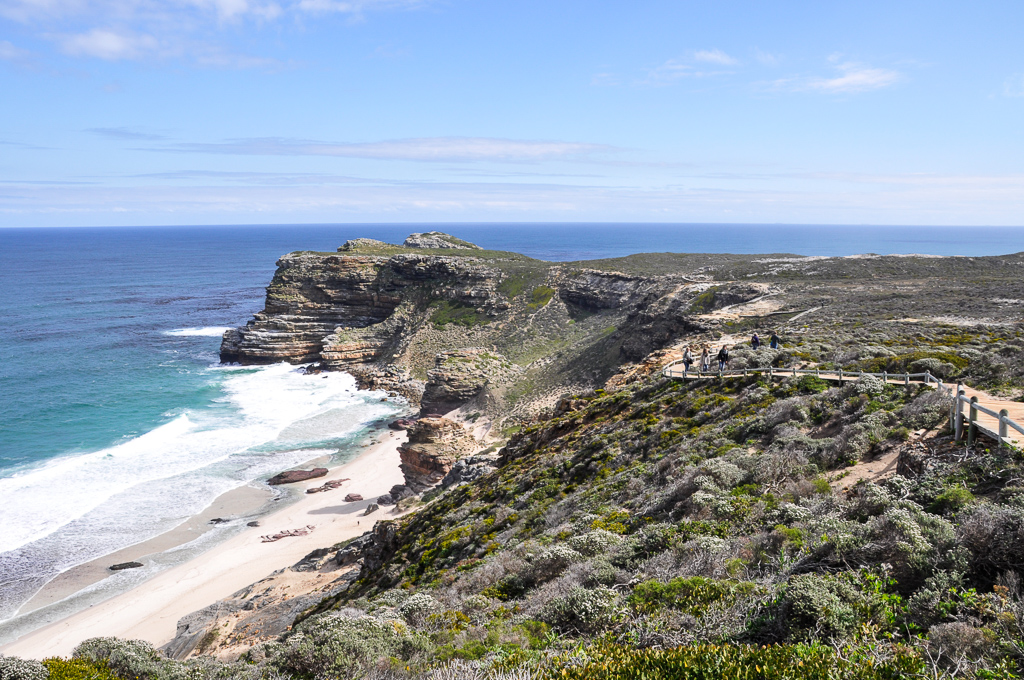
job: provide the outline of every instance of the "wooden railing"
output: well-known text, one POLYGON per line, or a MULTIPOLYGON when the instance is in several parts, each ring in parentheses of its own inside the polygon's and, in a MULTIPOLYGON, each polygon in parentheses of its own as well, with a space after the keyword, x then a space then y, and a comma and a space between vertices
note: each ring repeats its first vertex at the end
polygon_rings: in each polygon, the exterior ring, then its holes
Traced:
POLYGON ((1008 430, 1012 429, 1024 436, 1024 426, 1009 418, 1007 409, 1003 409, 998 412, 979 404, 977 396, 967 397, 963 386, 958 384, 955 389, 929 373, 895 373, 834 370, 783 368, 749 368, 717 371, 685 370, 679 367, 683 363, 680 359, 665 366, 662 370, 663 377, 683 380, 708 378, 745 377, 753 375, 766 375, 770 378, 781 378, 808 375, 824 380, 856 380, 866 376, 876 377, 888 384, 923 384, 934 386, 937 390, 955 395, 950 411, 950 422, 957 440, 961 440, 966 429, 969 444, 973 444, 979 432, 1003 444, 1013 444, 1020 437, 1010 437, 1008 430), (981 420, 978 414, 984 414, 996 420, 995 428, 981 420), (964 416, 964 405, 968 405, 968 415, 964 416))

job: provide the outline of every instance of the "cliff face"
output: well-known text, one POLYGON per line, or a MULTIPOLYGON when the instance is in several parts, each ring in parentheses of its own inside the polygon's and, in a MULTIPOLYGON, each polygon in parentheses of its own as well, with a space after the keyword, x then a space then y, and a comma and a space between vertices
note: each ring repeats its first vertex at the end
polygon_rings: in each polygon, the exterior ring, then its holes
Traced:
MULTIPOLYGON (((265 309, 245 326, 224 333, 220 360, 244 364, 317 363, 322 369, 351 371, 364 386, 400 392, 416 404, 423 395, 423 413, 447 413, 481 396, 485 410, 527 416, 563 392, 591 388, 607 379, 623 360, 634 360, 672 341, 681 331, 706 328, 692 318, 692 303, 705 289, 688 284, 681 274, 643 274, 543 262, 512 253, 486 251, 442 233, 412 235, 402 247, 368 239, 350 240, 335 253, 296 252, 282 258, 267 291, 265 309)), ((757 294, 749 285, 724 283, 711 307, 757 294)))

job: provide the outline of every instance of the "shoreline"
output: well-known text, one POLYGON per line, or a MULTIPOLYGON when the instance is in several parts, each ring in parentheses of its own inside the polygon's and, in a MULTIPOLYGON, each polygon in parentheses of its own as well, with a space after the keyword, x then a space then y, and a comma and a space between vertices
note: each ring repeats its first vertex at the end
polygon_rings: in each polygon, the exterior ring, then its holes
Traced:
POLYGON ((154 537, 70 568, 59 574, 47 583, 20 608, 15 617, 25 615, 61 601, 78 593, 87 587, 100 582, 113 574, 109 569, 109 565, 135 561, 140 562, 193 541, 213 530, 216 525, 210 523, 211 519, 229 517, 235 520, 247 520, 255 517, 275 499, 275 493, 271 487, 263 488, 245 485, 226 492, 215 498, 211 504, 177 526, 154 537))
MULTIPOLYGON (((388 492, 393 485, 405 482, 399 467, 398 446, 407 439, 404 431, 382 430, 380 442, 369 445, 352 460, 330 470, 328 475, 289 486, 299 499, 262 517, 258 527, 245 527, 239 533, 191 559, 156 574, 134 588, 23 635, 0 647, 1 654, 38 659, 53 656, 69 656, 78 644, 89 637, 112 636, 144 640, 160 647, 175 637, 178 619, 221 600, 277 570, 293 565, 314 549, 329 546, 367 532, 377 520, 392 516, 394 508, 384 508, 365 519, 361 513, 378 496, 388 492), (262 536, 311 525, 316 528, 307 534, 264 543, 262 536), (308 495, 304 490, 345 477, 352 479, 334 490, 308 495), (347 493, 360 493, 366 500, 348 503, 342 501, 347 493)), ((97 583, 96 565, 101 564, 105 575, 113 556, 168 540, 177 532, 178 538, 198 523, 232 492, 225 493, 200 513, 163 535, 71 569, 62 583, 49 583, 22 607, 26 613, 31 602, 41 600, 34 610, 52 603, 56 595, 92 577, 97 583)))

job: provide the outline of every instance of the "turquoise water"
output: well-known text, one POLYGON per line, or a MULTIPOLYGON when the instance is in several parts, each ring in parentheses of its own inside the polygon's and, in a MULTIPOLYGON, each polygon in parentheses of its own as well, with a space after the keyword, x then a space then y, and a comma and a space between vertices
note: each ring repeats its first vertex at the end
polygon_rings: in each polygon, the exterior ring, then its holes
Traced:
POLYGON ((0 533, 0 620, 8 618, 45 582, 64 569, 160 533, 201 509, 220 493, 324 453, 346 455, 371 424, 396 413, 396 407, 357 390, 347 375, 307 376, 289 366, 240 369, 216 365, 221 330, 244 323, 259 309, 277 257, 294 250, 332 250, 349 238, 365 236, 399 243, 409 232, 442 229, 491 249, 513 250, 547 260, 591 259, 654 251, 845 255, 862 253, 1001 254, 1024 250, 1024 228, 968 230, 947 228, 831 227, 768 225, 571 225, 359 225, 149 228, 143 229, 0 229, 0 493, 4 531, 0 533))

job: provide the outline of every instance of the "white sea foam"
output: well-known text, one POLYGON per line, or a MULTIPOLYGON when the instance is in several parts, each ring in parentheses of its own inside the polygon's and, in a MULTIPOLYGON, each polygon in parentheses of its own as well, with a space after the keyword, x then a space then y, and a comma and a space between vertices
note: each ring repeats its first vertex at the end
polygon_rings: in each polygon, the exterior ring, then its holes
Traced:
MULTIPOLYGON (((109 551, 159 533, 205 506, 216 495, 254 479, 314 457, 311 447, 328 454, 322 447, 358 431, 368 422, 391 413, 392 406, 357 390, 353 379, 345 374, 307 375, 292 366, 282 364, 255 369, 211 370, 211 379, 220 382, 224 396, 206 410, 185 412, 142 436, 96 452, 64 456, 39 467, 0 479, 0 498, 4 499, 4 531, 0 533, 0 555, 59 533, 72 543, 87 535, 91 548, 83 552, 109 551)), ((64 544, 68 553, 76 553, 76 546, 64 544)))
POLYGON ((220 337, 226 331, 231 329, 228 327, 200 327, 198 328, 186 328, 164 331, 164 335, 184 337, 194 336, 209 337, 220 337))

